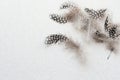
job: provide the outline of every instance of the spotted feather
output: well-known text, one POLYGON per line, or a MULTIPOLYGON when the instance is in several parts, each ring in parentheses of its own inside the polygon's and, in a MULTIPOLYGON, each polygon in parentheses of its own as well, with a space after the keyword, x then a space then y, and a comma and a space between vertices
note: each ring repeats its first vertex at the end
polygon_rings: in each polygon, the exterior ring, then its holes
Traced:
POLYGON ((96 11, 92 9, 87 8, 83 9, 86 11, 84 12, 87 12, 90 17, 91 18, 96 19, 100 19, 104 17, 105 15, 106 9, 101 9, 96 11))
POLYGON ((52 14, 50 15, 50 19, 51 19, 58 23, 63 24, 67 23, 68 21, 67 17, 61 16, 57 14, 52 14))

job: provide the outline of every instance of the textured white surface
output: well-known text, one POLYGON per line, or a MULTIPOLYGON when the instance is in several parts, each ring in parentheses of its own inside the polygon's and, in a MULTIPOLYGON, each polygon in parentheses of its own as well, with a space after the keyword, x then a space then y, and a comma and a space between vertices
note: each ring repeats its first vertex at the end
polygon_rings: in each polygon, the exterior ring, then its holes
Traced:
MULTIPOLYGON (((54 12, 57 13, 59 8, 60 4, 68 0, 1 0, 0 3, 0 80, 120 80, 120 75, 119 77, 120 71, 120 55, 112 55, 109 60, 106 59, 109 53, 102 45, 95 44, 89 43, 85 43, 84 49, 86 53, 85 52, 86 58, 86 63, 85 65, 81 64, 80 63, 78 59, 77 60, 73 52, 70 52, 62 48, 62 46, 54 46, 50 48, 45 48, 47 47, 43 44, 45 37, 51 33, 60 33, 60 32, 69 36, 76 40, 76 41, 81 42, 84 44, 79 35, 79 33, 75 32, 76 31, 72 29, 70 24, 61 25, 56 23, 49 19, 49 14, 54 12)), ((82 7, 95 8, 95 9, 104 8, 108 8, 109 10, 112 14, 113 19, 115 22, 119 22, 120 13, 119 9, 120 5, 119 4, 119 0, 71 0, 74 2, 78 4, 82 7)))

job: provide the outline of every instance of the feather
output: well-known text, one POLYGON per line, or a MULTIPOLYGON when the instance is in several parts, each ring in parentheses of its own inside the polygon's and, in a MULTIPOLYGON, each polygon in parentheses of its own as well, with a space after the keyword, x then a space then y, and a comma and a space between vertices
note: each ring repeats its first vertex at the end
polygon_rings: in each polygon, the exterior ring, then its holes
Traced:
POLYGON ((67 41, 69 39, 67 37, 61 34, 52 34, 48 36, 47 35, 45 42, 46 46, 47 45, 55 44, 67 41))
POLYGON ((105 34, 101 33, 99 32, 101 31, 96 31, 92 36, 94 41, 99 42, 97 43, 102 43, 107 41, 108 39, 108 38, 105 34))
POLYGON ((79 45, 69 38, 62 34, 50 34, 52 35, 47 36, 45 42, 46 45, 50 45, 60 43, 58 44, 63 43, 64 43, 66 48, 69 49, 76 50, 76 52, 79 48, 79 45))
POLYGON ((75 57, 80 60, 80 63, 85 64, 86 63, 86 59, 84 54, 82 54, 83 52, 81 48, 83 47, 80 47, 78 43, 77 43, 71 39, 62 34, 52 34, 48 36, 47 35, 45 42, 46 45, 51 45, 59 43, 59 44, 62 43, 64 44, 61 44, 65 46, 65 49, 69 50, 73 52, 74 52, 75 57))
POLYGON ((118 29, 119 26, 117 24, 113 24, 113 23, 109 21, 108 16, 107 16, 104 24, 104 28, 107 33, 108 34, 110 38, 114 39, 118 37, 120 35, 119 31, 120 32, 118 29))
POLYGON ((51 14, 50 16, 50 20, 51 19, 58 23, 63 24, 67 23, 68 22, 68 18, 57 14, 51 14))
POLYGON ((101 9, 96 11, 92 9, 87 8, 83 9, 89 14, 90 18, 96 19, 100 19, 104 17, 105 15, 106 9, 101 9))
POLYGON ((60 7, 60 9, 66 9, 76 7, 76 4, 72 2, 64 2, 60 7))

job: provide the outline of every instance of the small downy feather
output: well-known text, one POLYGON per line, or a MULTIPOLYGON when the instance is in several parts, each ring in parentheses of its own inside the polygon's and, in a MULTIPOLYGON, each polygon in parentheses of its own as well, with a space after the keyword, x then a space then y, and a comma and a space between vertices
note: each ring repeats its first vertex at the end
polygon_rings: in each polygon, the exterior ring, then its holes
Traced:
POLYGON ((50 45, 60 43, 58 44, 63 43, 64 43, 66 48, 76 50, 74 49, 78 50, 79 49, 79 45, 69 38, 62 34, 52 34, 48 36, 47 35, 45 42, 46 45, 50 45))
POLYGON ((64 24, 68 22, 72 22, 74 19, 76 14, 77 15, 79 13, 79 9, 74 3, 70 2, 66 2, 62 4, 60 8, 60 9, 64 9, 69 8, 68 12, 63 14, 63 15, 56 14, 52 14, 51 13, 50 18, 58 23, 64 24))
MULTIPOLYGON (((81 26, 82 25, 85 23, 87 22, 85 21, 89 21, 85 18, 87 17, 85 16, 83 11, 75 4, 70 2, 66 2, 62 4, 61 9, 64 9, 69 8, 68 12, 61 15, 57 14, 52 14, 51 13, 50 18, 56 22, 62 24, 66 24, 64 23, 70 22, 74 24, 75 23, 77 23, 77 21, 81 22, 81 26)), ((86 25, 85 24, 85 26, 86 26, 86 25)))
POLYGON ((86 64, 84 63, 86 62, 84 54, 82 54, 83 52, 81 49, 81 48, 78 43, 75 42, 71 39, 62 34, 52 34, 48 36, 47 35, 45 42, 46 45, 51 45, 59 43, 59 44, 62 43, 64 44, 61 44, 65 46, 65 49, 67 49, 74 52, 77 59, 80 59, 80 61, 82 64, 86 64))
POLYGON ((104 28, 107 33, 109 38, 107 42, 106 43, 107 48, 110 52, 110 53, 107 58, 108 59, 109 59, 112 53, 117 53, 117 47, 119 44, 118 43, 119 39, 115 39, 119 37, 118 29, 118 25, 117 24, 113 24, 110 20, 108 16, 107 16, 105 21, 104 28))

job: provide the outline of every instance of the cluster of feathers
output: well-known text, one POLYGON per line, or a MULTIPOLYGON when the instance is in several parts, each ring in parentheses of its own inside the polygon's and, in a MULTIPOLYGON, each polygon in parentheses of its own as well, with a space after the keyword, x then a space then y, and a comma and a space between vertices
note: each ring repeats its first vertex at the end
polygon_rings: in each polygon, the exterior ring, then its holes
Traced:
MULTIPOLYGON (((86 34, 88 38, 93 41, 97 43, 105 44, 107 49, 111 52, 110 53, 108 57, 106 58, 109 59, 111 53, 117 53, 118 51, 117 46, 119 42, 120 29, 120 25, 118 24, 116 24, 112 22, 110 17, 108 13, 107 14, 107 9, 103 9, 95 10, 87 8, 83 9, 82 9, 75 4, 71 2, 67 2, 63 3, 60 7, 61 11, 63 8, 65 11, 65 8, 68 12, 61 15, 62 14, 50 14, 50 19, 60 24, 72 23, 73 27, 77 30, 82 33, 84 33, 85 36, 86 34)), ((80 48, 78 44, 66 36, 62 34, 52 34, 48 36, 47 37, 45 41, 46 46, 47 45, 51 45, 59 43, 64 43, 65 45, 69 45, 70 47, 68 48, 79 50, 77 51, 81 51, 78 49, 80 48)))

